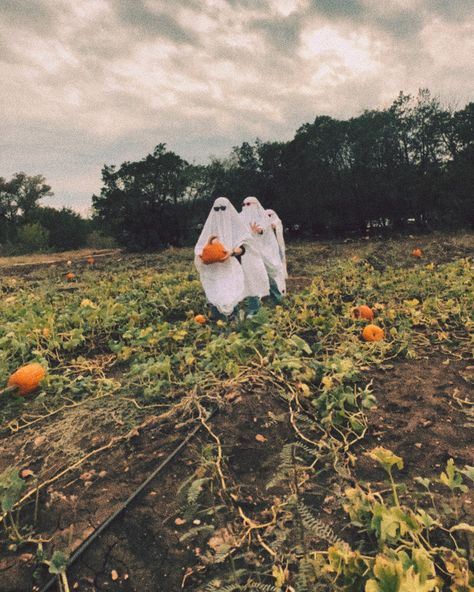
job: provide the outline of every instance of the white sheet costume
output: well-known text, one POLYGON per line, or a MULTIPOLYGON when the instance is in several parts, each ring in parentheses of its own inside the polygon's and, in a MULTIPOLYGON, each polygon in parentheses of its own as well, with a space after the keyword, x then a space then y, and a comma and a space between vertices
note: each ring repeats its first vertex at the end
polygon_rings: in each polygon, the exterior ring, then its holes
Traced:
POLYGON ((256 197, 248 197, 244 199, 242 211, 240 214, 241 218, 245 223, 247 228, 251 229, 251 225, 255 224, 262 230, 262 234, 252 232, 253 239, 262 257, 269 279, 273 280, 282 295, 286 292, 285 272, 281 257, 277 240, 272 228, 270 219, 265 210, 256 197))
POLYGON ((224 246, 229 253, 250 239, 250 229, 246 228, 234 207, 227 198, 220 197, 215 200, 195 247, 195 264, 200 276, 201 282, 208 301, 217 308, 219 312, 227 316, 231 314, 236 306, 246 296, 245 289, 244 274, 241 265, 234 256, 229 257, 226 261, 209 264, 204 264, 200 257, 205 246, 211 237, 215 236, 224 246))
POLYGON ((283 265, 284 269, 285 279, 288 278, 286 258, 286 248, 284 238, 283 224, 281 220, 274 210, 270 209, 267 209, 266 212, 270 219, 271 223, 274 228, 274 232, 278 243, 280 255, 283 265))

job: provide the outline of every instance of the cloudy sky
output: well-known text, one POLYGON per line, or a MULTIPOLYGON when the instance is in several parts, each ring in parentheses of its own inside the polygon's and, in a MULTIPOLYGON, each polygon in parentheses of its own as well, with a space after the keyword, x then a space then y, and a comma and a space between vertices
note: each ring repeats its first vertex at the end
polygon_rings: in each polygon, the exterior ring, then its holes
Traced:
POLYGON ((47 203, 84 211, 90 203, 91 194, 99 191, 101 166, 142 158, 161 142, 190 161, 206 162, 210 155, 224 156, 241 141, 290 139, 298 126, 323 113, 345 119, 367 108, 387 107, 401 90, 415 94, 419 87, 428 87, 445 102, 461 108, 474 97, 474 17, 472 0, 0 0, 0 176, 9 178, 16 171, 45 175, 55 194, 47 203))

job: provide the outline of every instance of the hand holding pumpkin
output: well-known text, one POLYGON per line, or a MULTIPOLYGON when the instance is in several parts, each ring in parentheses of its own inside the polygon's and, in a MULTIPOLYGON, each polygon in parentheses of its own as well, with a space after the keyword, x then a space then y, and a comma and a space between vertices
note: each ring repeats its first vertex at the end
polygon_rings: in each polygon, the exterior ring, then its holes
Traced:
POLYGON ((210 264, 218 262, 222 262, 228 259, 230 255, 222 244, 218 241, 216 236, 211 236, 208 241, 204 248, 200 257, 204 264, 210 264))

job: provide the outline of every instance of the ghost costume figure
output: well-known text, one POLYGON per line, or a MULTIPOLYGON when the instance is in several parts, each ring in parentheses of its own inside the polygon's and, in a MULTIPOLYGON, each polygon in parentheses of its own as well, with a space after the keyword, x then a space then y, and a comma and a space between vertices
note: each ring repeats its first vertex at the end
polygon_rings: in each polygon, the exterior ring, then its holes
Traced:
POLYGON ((248 197, 244 199, 242 211, 240 215, 246 225, 251 231, 254 242, 263 260, 270 283, 270 294, 275 301, 279 301, 286 290, 285 273, 276 237, 271 226, 271 222, 269 217, 256 197, 248 197))
POLYGON ((238 250, 246 240, 250 240, 250 230, 246 228, 234 207, 227 198, 220 197, 215 200, 195 247, 195 264, 200 276, 201 282, 208 301, 222 315, 227 316, 231 315, 236 307, 245 298, 245 291, 244 274, 241 265, 234 255, 234 250, 238 250), (201 257, 204 248, 212 237, 216 237, 218 241, 222 243, 230 256, 225 261, 208 264, 203 263, 201 257))
POLYGON ((283 225, 281 220, 274 210, 270 209, 267 209, 266 212, 268 215, 278 243, 280 256, 283 265, 284 271, 284 276, 286 280, 288 277, 286 259, 286 248, 284 238, 283 225))
POLYGON ((251 236, 243 242, 244 252, 241 257, 238 257, 241 263, 244 276, 245 310, 249 316, 254 315, 260 307, 260 299, 270 294, 270 283, 263 259, 259 251, 255 237, 251 236))

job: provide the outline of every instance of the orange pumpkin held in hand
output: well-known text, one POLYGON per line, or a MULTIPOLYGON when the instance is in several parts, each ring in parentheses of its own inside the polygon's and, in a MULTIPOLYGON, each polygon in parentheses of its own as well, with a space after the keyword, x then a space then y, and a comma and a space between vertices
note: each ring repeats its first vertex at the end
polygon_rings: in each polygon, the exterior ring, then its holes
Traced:
POLYGON ((194 317, 194 321, 197 323, 202 325, 206 323, 207 321, 206 317, 204 316, 205 315, 199 314, 194 317))
POLYGON ((365 341, 371 341, 369 342, 378 341, 384 339, 384 333, 383 329, 373 324, 368 324, 370 325, 365 326, 362 332, 362 336, 365 341))
POLYGON ((30 363, 20 368, 10 376, 7 385, 9 387, 18 387, 18 395, 23 396, 28 394, 36 389, 39 385, 41 381, 45 376, 46 373, 44 368, 38 363, 30 363))
POLYGON ((227 254, 225 247, 215 237, 211 237, 209 241, 205 246, 201 255, 201 259, 204 264, 209 264, 223 261, 227 254))
POLYGON ((74 273, 70 272, 66 274, 66 277, 67 281, 73 281, 75 278, 76 277, 74 273))
POLYGON ((360 319, 373 320, 374 318, 374 313, 372 309, 368 306, 364 305, 360 305, 360 306, 354 308, 352 312, 355 319, 360 319))
POLYGON ((417 248, 415 248, 412 252, 411 254, 413 257, 420 258, 422 257, 422 253, 421 249, 417 248))

